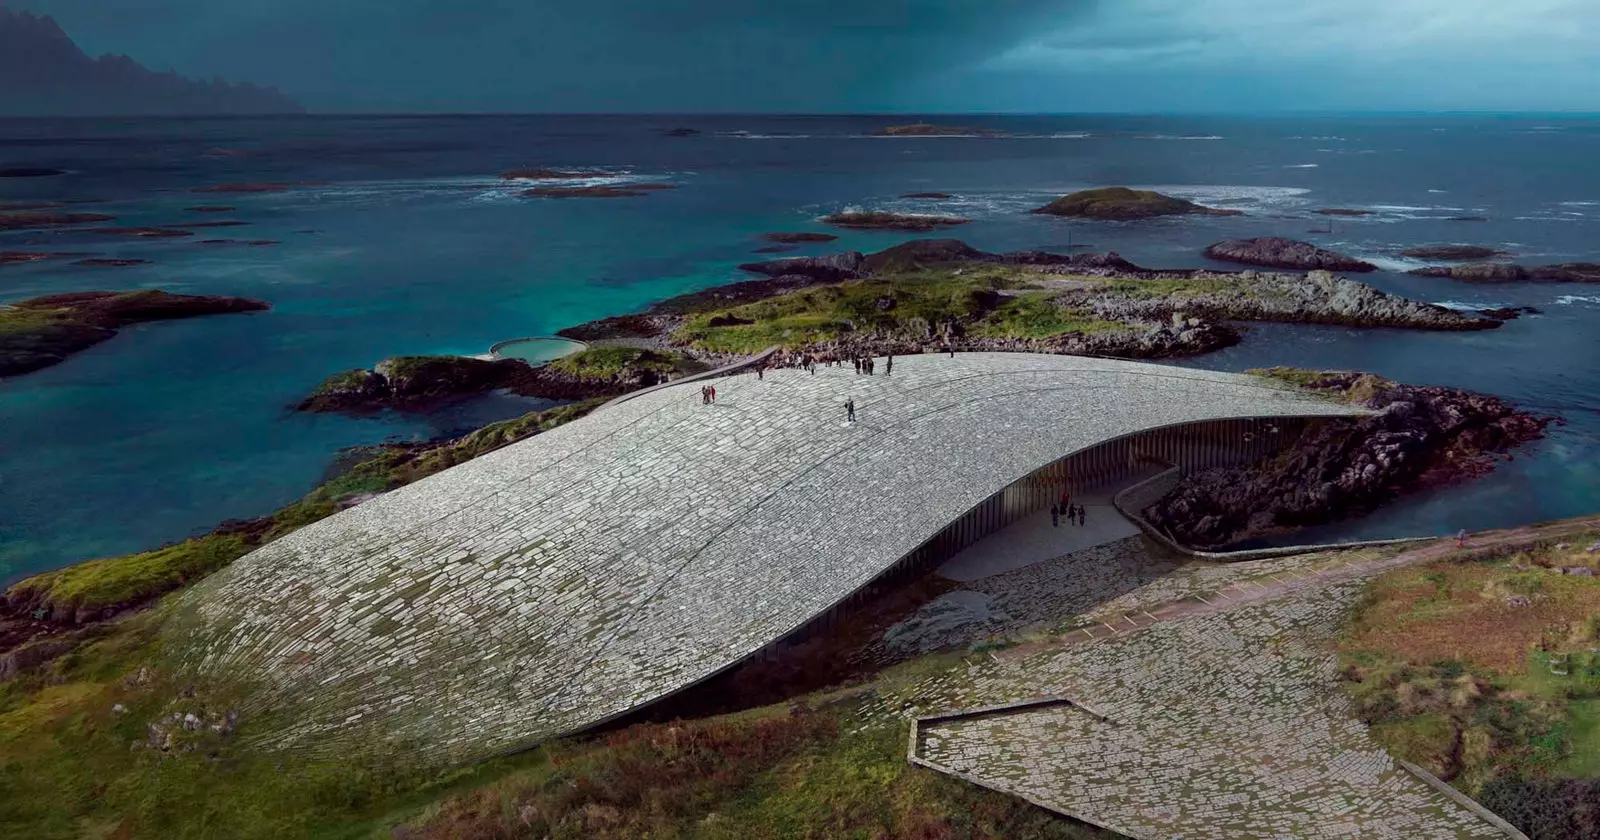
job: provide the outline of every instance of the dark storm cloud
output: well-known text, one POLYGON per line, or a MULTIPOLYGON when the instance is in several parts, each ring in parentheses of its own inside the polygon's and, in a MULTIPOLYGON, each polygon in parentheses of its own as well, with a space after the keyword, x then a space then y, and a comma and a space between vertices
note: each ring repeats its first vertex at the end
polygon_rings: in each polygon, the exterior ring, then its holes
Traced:
POLYGON ((929 76, 1000 54, 1039 28, 1065 26, 1096 0, 649 0, 253 0, 27 0, 22 6, 53 14, 92 51, 125 51, 153 65, 205 76, 214 73, 277 84, 316 107, 576 110, 836 110, 893 108, 900 89, 929 76))

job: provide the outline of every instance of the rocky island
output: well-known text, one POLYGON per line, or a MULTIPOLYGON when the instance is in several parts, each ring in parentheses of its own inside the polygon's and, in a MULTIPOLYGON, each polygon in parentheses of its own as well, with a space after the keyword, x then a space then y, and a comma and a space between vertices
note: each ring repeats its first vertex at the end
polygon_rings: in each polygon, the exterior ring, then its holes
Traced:
POLYGON ((115 216, 99 213, 60 213, 52 212, 15 211, 0 213, 0 231, 22 230, 67 227, 111 221, 115 220, 115 216))
POLYGON ((818 232, 773 232, 764 234, 760 238, 769 242, 783 244, 824 243, 838 240, 838 235, 818 232))
POLYGON ((537 367, 519 359, 484 359, 460 356, 398 356, 383 360, 372 368, 346 371, 329 376, 295 408, 299 411, 365 413, 387 409, 426 411, 451 398, 504 389, 520 395, 563 400, 578 400, 617 395, 656 384, 671 374, 689 372, 700 369, 680 355, 655 350, 621 346, 591 348, 537 367))
POLYGON ((1008 133, 992 129, 920 123, 883 127, 873 132, 874 137, 1005 137, 1008 133))
POLYGON ((0 308, 0 377, 24 374, 59 363, 74 354, 114 337, 120 327, 142 322, 185 318, 211 314, 261 311, 270 308, 264 301, 238 297, 179 295, 154 289, 129 292, 94 291, 59 294, 19 301, 0 308))
POLYGON ((1503 263, 1473 263, 1464 265, 1427 267, 1413 270, 1407 273, 1418 276, 1441 277, 1476 283, 1538 282, 1549 283, 1600 283, 1600 263, 1570 263, 1542 266, 1525 266, 1503 263))
POLYGON ((1369 374, 1274 368, 1257 373, 1377 412, 1362 419, 1330 421, 1307 430, 1285 453, 1256 463, 1191 473, 1181 480, 1176 488, 1144 513, 1151 523, 1187 545, 1211 549, 1299 527, 1324 524, 1371 511, 1406 493, 1461 481, 1488 472, 1505 452, 1541 437, 1552 419, 1528 414, 1497 398, 1459 389, 1403 385, 1369 374))
POLYGON ((1498 257, 1510 256, 1510 253, 1486 247, 1465 245, 1435 245, 1412 248, 1401 252, 1401 257, 1430 260, 1453 261, 1483 260, 1498 257))
POLYGON ((856 211, 850 210, 823 216, 820 221, 843 228, 861 230, 885 230, 915 232, 926 232, 969 223, 969 219, 958 217, 896 213, 880 211, 856 211))
POLYGON ((1123 187, 1108 187, 1070 193, 1031 213, 1076 218, 1118 221, 1141 220, 1166 216, 1185 215, 1236 216, 1243 215, 1242 211, 1204 207, 1189 201, 1168 196, 1152 191, 1134 190, 1123 187))
POLYGON ((1226 241, 1209 246, 1204 252, 1205 257, 1213 260, 1276 268, 1362 273, 1377 271, 1376 265, 1314 246, 1309 243, 1278 237, 1261 237, 1256 239, 1226 241))

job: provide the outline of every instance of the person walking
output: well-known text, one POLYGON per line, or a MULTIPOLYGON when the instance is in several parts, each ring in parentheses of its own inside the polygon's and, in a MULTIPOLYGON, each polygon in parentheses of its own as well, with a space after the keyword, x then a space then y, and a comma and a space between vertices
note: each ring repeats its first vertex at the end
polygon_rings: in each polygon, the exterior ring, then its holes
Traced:
POLYGON ((702 404, 707 405, 710 403, 709 388, 708 386, 703 386, 700 390, 702 398, 702 404))
POLYGON ((892 375, 892 369, 894 360, 892 354, 887 356, 886 363, 886 375, 892 375))
POLYGON ((953 344, 947 344, 947 348, 950 359, 954 357, 954 349, 953 344))
POLYGON ((1080 526, 1085 526, 1086 524, 1085 516, 1086 512, 1086 508, 1081 505, 1077 505, 1077 524, 1080 526))
POLYGON ((847 417, 847 422, 852 423, 856 421, 855 406, 852 398, 844 403, 847 417))
POLYGON ((1052 527, 1059 527, 1059 519, 1060 511, 1059 506, 1053 504, 1050 510, 1052 521, 1052 527))
POLYGON ((858 375, 862 373, 862 368, 861 359, 858 357, 853 360, 856 374, 858 375))
POLYGON ((1466 537, 1466 532, 1464 528, 1458 531, 1456 539, 1458 549, 1465 547, 1466 537))
POLYGON ((1064 488, 1060 498, 1060 504, 1063 510, 1071 510, 1070 496, 1070 492, 1064 488))
POLYGON ((711 403, 715 404, 717 397, 717 393, 716 389, 714 385, 709 387, 710 399, 711 403))

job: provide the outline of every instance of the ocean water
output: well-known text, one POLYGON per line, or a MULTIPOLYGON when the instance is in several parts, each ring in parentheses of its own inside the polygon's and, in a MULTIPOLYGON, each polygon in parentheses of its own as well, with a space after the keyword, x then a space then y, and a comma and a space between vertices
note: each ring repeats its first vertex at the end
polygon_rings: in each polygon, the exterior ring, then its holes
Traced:
MULTIPOLYGON (((296 414, 288 408, 327 374, 403 353, 481 353, 497 342, 638 309, 659 298, 739 279, 762 231, 823 229, 814 218, 845 207, 955 213, 975 220, 951 233, 985 250, 1090 246, 1157 267, 1198 267, 1203 246, 1224 238, 1276 234, 1301 238, 1378 262, 1388 270, 1363 278, 1382 288, 1457 307, 1532 305, 1544 311, 1488 333, 1456 334, 1270 326, 1255 328, 1242 346, 1186 363, 1227 370, 1272 364, 1361 368, 1410 382, 1462 386, 1500 395, 1568 422, 1483 481, 1408 500, 1319 536, 1350 537, 1444 533, 1593 513, 1600 503, 1600 287, 1576 285, 1477 286, 1405 275, 1400 250, 1422 243, 1457 242, 1505 247, 1525 262, 1600 261, 1600 119, 1468 116, 1265 118, 999 117, 936 119, 1006 129, 1013 138, 873 138, 872 129, 912 118, 683 116, 661 117, 494 116, 141 120, 0 120, 0 166, 62 167, 62 177, 0 180, 0 203, 84 199, 127 226, 238 218, 249 226, 198 230, 196 237, 150 241, 34 231, 0 235, 0 250, 89 250, 152 261, 143 267, 86 269, 62 261, 0 267, 0 302, 68 290, 149 288, 262 297, 275 305, 268 313, 141 325, 54 368, 0 382, 0 579, 200 534, 224 519, 264 515, 314 487, 341 447, 453 433, 540 407, 540 402, 492 394, 433 414, 353 418, 296 414), (1024 212, 1074 188, 1120 184, 1150 187, 1247 214, 1126 224, 1070 222, 1024 212), (638 199, 525 199, 495 175, 514 166, 582 167, 676 186, 638 199), (197 186, 240 181, 301 182, 285 193, 193 194, 197 186), (1369 209, 1373 216, 1332 219, 1311 212, 1324 206, 1369 209), (198 245, 210 237, 278 241, 272 246, 198 245), (947 202, 898 198, 921 190, 956 194, 947 202), (188 206, 234 205, 235 214, 190 214, 188 206), (677 125, 705 132, 689 139, 661 135, 677 125)), ((905 234, 844 232, 839 242, 794 251, 874 250, 906 240, 905 234)))

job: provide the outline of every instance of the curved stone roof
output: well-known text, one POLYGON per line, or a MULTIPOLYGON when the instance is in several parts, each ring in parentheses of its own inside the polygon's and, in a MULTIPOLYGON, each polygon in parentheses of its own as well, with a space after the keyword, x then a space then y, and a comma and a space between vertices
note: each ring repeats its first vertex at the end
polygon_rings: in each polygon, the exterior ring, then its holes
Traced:
POLYGON ((719 380, 717 405, 701 406, 697 382, 650 393, 409 485, 295 532, 246 556, 185 594, 170 628, 187 664, 207 674, 253 681, 251 708, 281 712, 265 737, 271 744, 324 750, 415 749, 442 760, 469 760, 591 726, 711 676, 825 612, 988 496, 1049 462, 1109 439, 1171 424, 1226 418, 1353 414, 1355 410, 1268 387, 1252 377, 1081 357, 974 353, 897 357, 892 375, 858 376, 849 367, 774 371, 719 380), (855 399, 859 423, 843 423, 846 398, 855 399))

